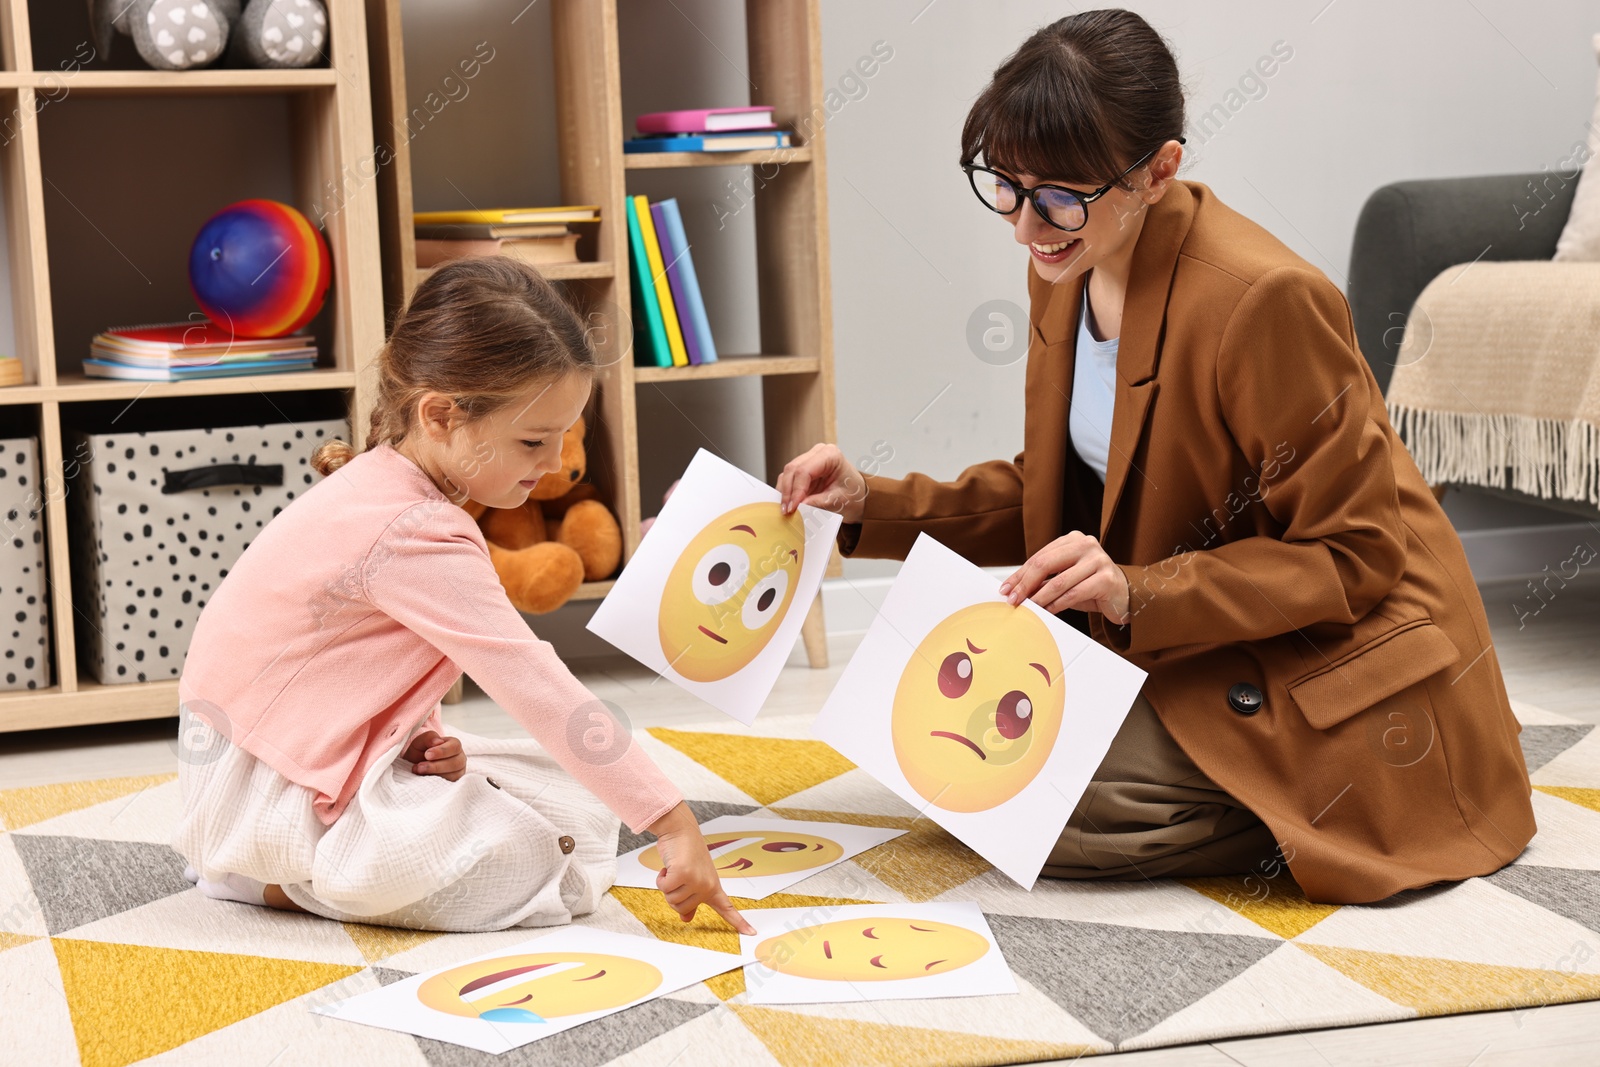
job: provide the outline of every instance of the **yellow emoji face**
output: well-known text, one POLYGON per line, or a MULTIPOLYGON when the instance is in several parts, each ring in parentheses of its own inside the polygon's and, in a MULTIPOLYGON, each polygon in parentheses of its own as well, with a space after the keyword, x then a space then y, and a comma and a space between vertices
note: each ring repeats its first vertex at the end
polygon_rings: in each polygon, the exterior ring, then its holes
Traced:
POLYGON ((893 918, 865 918, 830 922, 793 931, 761 941, 753 951, 759 962, 774 971, 803 978, 857 982, 917 978, 952 971, 976 961, 989 950, 988 940, 970 929, 942 922, 893 918))
POLYGON ((619 1007, 651 994, 660 984, 663 976, 656 967, 646 962, 608 954, 551 952, 498 957, 465 964, 434 975, 419 986, 416 994, 423 1005, 448 1014, 497 1022, 543 1023, 548 1018, 581 1014, 619 1007))
MULTIPOLYGON (((755 877, 796 872, 820 867, 838 860, 845 853, 842 846, 827 838, 784 831, 768 831, 750 830, 706 835, 706 845, 712 851, 742 842, 738 847, 714 856, 713 861, 722 877, 755 877)), ((659 847, 652 846, 639 855, 639 862, 648 869, 658 870, 663 866, 659 847)))
POLYGON ((904 670, 894 696, 891 719, 893 745, 900 768, 918 794, 940 808, 956 813, 989 810, 1016 796, 1037 774, 1053 749, 1064 713, 1064 679, 1058 646, 1044 623, 1029 609, 995 601, 964 607, 937 624, 918 646, 904 670))
POLYGON ((804 557, 805 533, 800 511, 784 516, 778 503, 754 503, 731 510, 711 522, 692 539, 670 571, 663 592, 659 616, 661 648, 674 670, 687 679, 703 682, 725 679, 750 663, 769 641, 787 610, 797 586, 804 557))

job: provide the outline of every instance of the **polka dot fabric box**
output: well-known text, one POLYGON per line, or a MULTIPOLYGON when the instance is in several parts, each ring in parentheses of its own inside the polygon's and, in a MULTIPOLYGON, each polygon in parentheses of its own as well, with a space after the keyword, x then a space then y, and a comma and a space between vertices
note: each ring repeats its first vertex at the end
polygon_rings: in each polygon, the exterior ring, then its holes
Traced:
POLYGON ((45 499, 40 489, 37 441, 33 438, 0 440, 0 616, 5 640, 0 643, 0 690, 41 689, 52 684, 48 634, 49 618, 43 519, 45 499))
POLYGON ((104 684, 175 679, 180 674, 192 630, 208 598, 262 526, 320 478, 309 465, 313 450, 329 438, 350 436, 344 419, 310 422, 137 433, 72 434, 74 462, 67 466, 74 485, 68 497, 74 543, 94 549, 74 553, 74 584, 79 600, 80 668, 104 684))

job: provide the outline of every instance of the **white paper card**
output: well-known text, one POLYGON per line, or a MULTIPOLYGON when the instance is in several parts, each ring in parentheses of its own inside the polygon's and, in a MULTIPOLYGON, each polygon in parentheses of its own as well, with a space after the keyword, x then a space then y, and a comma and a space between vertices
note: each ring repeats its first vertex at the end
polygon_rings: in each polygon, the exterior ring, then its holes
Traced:
POLYGON ((781 494, 774 488, 701 448, 644 538, 586 626, 630 656, 746 725, 752 723, 790 654, 821 581, 841 518, 839 514, 802 505, 789 517, 781 513, 781 494))
POLYGON ((1012 607, 998 592, 999 580, 923 533, 913 545, 880 610, 815 721, 812 732, 973 849, 1018 884, 1029 890, 1136 698, 1146 673, 1030 601, 1012 607))
POLYGON ((346 1020, 467 1046, 488 1053, 499 1054, 680 989, 742 965, 749 958, 591 928, 569 927, 457 963, 423 973, 343 1001, 313 1007, 311 1011, 346 1020))
POLYGON ((979 906, 971 902, 918 903, 756 910, 742 913, 758 931, 757 936, 740 935, 742 952, 756 961, 746 964, 744 974, 749 1004, 803 1004, 1015 994, 1016 983, 979 906))
MULTIPOLYGON (((727 895, 751 900, 761 900, 905 833, 901 830, 847 824, 724 815, 700 825, 727 895)), ((652 889, 662 864, 659 849, 652 844, 620 856, 616 885, 652 889)))

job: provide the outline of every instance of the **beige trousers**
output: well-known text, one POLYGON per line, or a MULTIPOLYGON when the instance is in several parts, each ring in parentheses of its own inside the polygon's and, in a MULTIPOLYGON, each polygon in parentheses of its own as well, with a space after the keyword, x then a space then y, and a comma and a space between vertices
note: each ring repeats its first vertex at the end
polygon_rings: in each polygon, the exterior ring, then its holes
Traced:
POLYGON ((1151 704, 1140 694, 1040 872, 1047 877, 1126 880, 1164 876, 1203 876, 1261 871, 1278 852, 1274 836, 1257 817, 1199 770, 1164 728, 1151 704))

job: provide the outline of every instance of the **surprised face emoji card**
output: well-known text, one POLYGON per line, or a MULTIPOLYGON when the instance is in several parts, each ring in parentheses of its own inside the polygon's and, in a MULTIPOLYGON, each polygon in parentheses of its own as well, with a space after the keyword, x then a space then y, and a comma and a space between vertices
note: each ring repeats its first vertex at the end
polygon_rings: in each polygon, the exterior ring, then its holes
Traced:
POLYGON ((1028 600, 1013 607, 997 593, 1001 578, 975 566, 924 533, 918 537, 876 617, 813 725, 814 733, 1025 888, 1030 888, 1140 691, 1146 673, 1028 600))
POLYGON ((702 449, 697 452, 672 495, 588 624, 589 629, 656 672, 747 725, 753 721, 791 651, 820 585, 841 519, 838 514, 804 506, 784 516, 778 490, 702 449))

